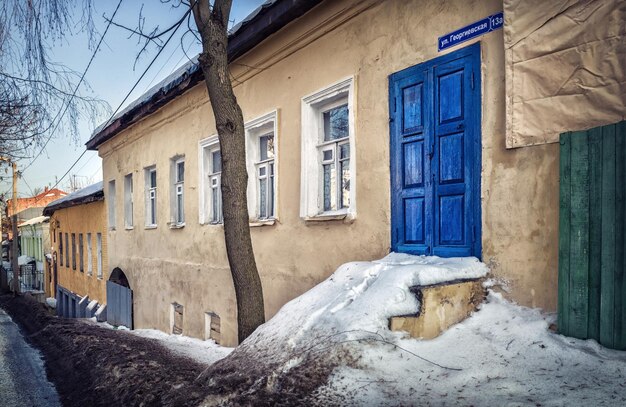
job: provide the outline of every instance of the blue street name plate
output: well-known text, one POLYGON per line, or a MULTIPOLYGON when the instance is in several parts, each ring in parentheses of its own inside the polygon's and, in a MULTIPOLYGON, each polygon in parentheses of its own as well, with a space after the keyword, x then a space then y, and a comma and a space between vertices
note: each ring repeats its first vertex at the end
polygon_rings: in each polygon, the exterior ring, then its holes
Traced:
POLYGON ((503 13, 499 12, 455 31, 439 37, 438 42, 438 52, 468 40, 495 30, 501 28, 503 25, 503 13))

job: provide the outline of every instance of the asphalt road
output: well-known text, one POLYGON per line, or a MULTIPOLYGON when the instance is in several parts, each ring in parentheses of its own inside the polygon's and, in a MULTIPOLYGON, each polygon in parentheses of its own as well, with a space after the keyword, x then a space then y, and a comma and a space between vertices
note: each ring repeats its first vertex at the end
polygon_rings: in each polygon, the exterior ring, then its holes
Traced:
POLYGON ((4 311, 0 309, 0 407, 19 406, 60 406, 59 397, 54 387, 47 379, 44 367, 43 361, 39 352, 27 344, 20 332, 18 327, 4 311))

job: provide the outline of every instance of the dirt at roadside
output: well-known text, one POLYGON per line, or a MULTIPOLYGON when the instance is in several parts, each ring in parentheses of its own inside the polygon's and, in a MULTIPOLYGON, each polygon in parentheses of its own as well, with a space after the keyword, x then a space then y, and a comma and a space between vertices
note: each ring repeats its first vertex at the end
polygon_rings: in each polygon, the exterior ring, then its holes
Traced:
POLYGON ((10 295, 0 295, 0 305, 21 328, 27 340, 42 352, 46 361, 47 377, 54 383, 64 406, 193 406, 200 404, 208 393, 196 380, 207 367, 189 359, 172 354, 155 340, 135 336, 126 332, 108 329, 75 320, 53 317, 43 305, 27 299, 10 295))
POLYGON ((57 318, 44 305, 20 296, 0 295, 0 305, 21 328, 26 339, 43 353, 48 378, 55 385, 64 406, 258 406, 329 405, 350 404, 350 398, 338 393, 325 394, 318 391, 326 382, 337 365, 355 363, 351 354, 343 348, 325 347, 323 352, 311 352, 294 355, 287 353, 279 359, 273 344, 262 345, 245 342, 227 357, 209 366, 170 352, 156 340, 140 337, 124 331, 109 329, 75 319, 57 318), (294 356, 302 361, 297 367, 285 370, 283 363, 294 356))

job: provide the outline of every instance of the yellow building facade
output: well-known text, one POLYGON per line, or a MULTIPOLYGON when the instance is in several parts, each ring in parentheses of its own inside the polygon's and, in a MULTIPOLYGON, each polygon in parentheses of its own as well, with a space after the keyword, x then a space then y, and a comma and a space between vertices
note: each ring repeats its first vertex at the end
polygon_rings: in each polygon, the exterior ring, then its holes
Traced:
POLYGON ((87 296, 90 301, 94 300, 101 304, 106 304, 106 282, 109 276, 106 217, 105 203, 101 188, 95 194, 100 196, 85 198, 81 191, 77 191, 78 199, 74 193, 46 207, 44 213, 50 214, 50 240, 52 248, 52 285, 51 292, 58 293, 59 287, 82 298, 87 296))

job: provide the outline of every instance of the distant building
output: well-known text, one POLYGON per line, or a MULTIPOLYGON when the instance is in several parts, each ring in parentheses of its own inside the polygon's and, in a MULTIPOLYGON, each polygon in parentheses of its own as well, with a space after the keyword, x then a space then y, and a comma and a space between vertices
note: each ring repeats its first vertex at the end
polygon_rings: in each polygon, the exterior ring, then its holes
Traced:
POLYGON ((107 241, 104 195, 101 181, 68 195, 48 205, 43 211, 44 215, 50 217, 51 269, 51 291, 56 294, 58 311, 63 315, 69 317, 88 316, 84 314, 86 305, 94 300, 100 306, 106 305, 106 281, 109 276, 106 245, 107 241))
POLYGON ((51 263, 48 261, 47 257, 51 252, 49 225, 49 217, 45 216, 39 216, 28 220, 18 225, 20 240, 20 252, 21 256, 27 256, 34 260, 34 268, 26 267, 22 272, 23 285, 27 286, 30 290, 40 290, 45 292, 47 298, 53 294, 50 288, 51 278, 50 267, 51 263))
MULTIPOLYGON (((32 197, 20 198, 17 199, 17 211, 18 215, 23 211, 30 208, 42 208, 54 201, 68 195, 67 193, 57 188, 49 189, 45 186, 44 191, 32 197)), ((7 197, 7 213, 10 218, 14 212, 13 204, 13 200, 7 197)), ((25 212, 24 215, 25 216, 30 216, 30 212, 25 212)), ((27 217, 23 220, 31 219, 27 217)))

